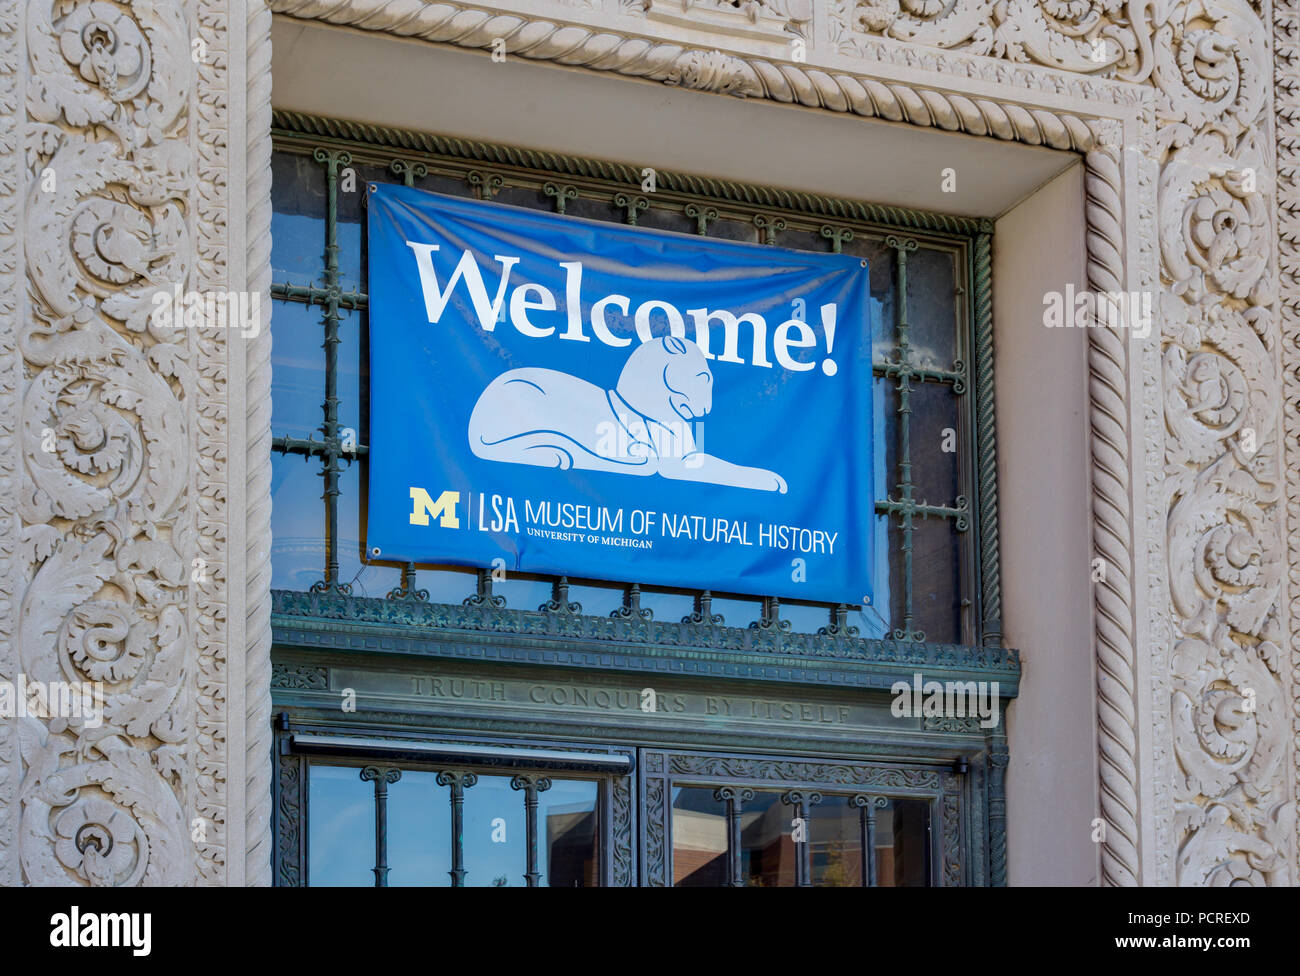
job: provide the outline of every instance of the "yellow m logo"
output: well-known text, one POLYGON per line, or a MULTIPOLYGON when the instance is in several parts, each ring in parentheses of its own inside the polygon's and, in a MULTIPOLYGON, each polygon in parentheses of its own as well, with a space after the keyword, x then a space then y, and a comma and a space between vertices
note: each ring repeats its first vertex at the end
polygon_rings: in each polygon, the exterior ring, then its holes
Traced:
POLYGON ((443 491, 435 502, 426 490, 411 486, 409 493, 413 503, 413 509, 409 519, 410 524, 427 526, 431 516, 439 519, 440 526, 446 528, 460 528, 456 510, 459 500, 459 491, 443 491))

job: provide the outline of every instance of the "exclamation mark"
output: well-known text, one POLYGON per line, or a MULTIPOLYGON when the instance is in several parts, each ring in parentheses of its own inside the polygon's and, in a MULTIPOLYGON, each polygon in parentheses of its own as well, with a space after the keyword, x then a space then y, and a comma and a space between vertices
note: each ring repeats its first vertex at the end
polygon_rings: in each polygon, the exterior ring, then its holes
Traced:
POLYGON ((824 360, 822 364, 823 372, 828 376, 834 376, 837 371, 837 365, 833 359, 829 358, 832 354, 836 328, 836 305, 832 303, 821 306, 820 310, 821 318, 826 340, 828 358, 824 360))

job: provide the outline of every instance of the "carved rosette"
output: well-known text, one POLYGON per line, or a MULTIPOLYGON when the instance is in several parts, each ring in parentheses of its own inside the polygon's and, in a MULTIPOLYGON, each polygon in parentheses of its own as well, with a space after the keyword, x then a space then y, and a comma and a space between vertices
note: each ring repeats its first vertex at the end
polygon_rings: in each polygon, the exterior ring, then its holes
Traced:
POLYGON ((195 880, 198 845, 212 842, 221 826, 200 800, 196 733, 197 633, 190 591, 211 572, 197 556, 190 510, 194 401, 200 382, 192 365, 192 332, 152 321, 156 293, 192 288, 190 230, 195 180, 185 121, 191 90, 190 33, 181 3, 39 0, 28 5, 27 184, 24 236, 27 256, 27 312, 17 335, 23 370, 20 428, 21 597, 17 633, 20 669, 29 681, 99 682, 103 691, 102 717, 20 717, 17 730, 23 777, 18 796, 21 881, 41 885, 185 884, 195 880))

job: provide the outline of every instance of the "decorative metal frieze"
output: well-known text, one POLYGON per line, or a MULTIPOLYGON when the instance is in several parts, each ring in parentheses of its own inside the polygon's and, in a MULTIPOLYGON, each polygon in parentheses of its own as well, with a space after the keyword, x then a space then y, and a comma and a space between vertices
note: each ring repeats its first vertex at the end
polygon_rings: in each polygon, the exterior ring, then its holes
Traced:
MULTIPOLYGON (((313 633, 307 645, 349 647, 348 632, 365 633, 371 624, 381 627, 388 646, 425 646, 440 653, 468 654, 487 637, 497 649, 519 648, 518 659, 527 659, 529 648, 551 647, 576 652, 581 646, 614 650, 622 643, 628 653, 662 653, 667 648, 713 654, 726 652, 902 666, 938 670, 998 672, 1009 680, 1003 696, 1011 695, 1020 668, 1018 651, 996 647, 919 643, 888 639, 871 640, 844 633, 829 635, 790 633, 777 627, 759 628, 665 622, 633 615, 598 616, 582 614, 567 597, 567 585, 542 611, 516 610, 460 604, 412 603, 294 591, 273 591, 273 623, 278 635, 288 643, 303 643, 302 634, 313 633)), ((365 647, 369 638, 363 638, 357 646, 365 647)))
POLYGON ((643 807, 644 813, 641 852, 643 886, 662 887, 672 884, 667 869, 667 827, 668 807, 666 781, 662 776, 645 778, 643 807))
POLYGON ((279 590, 274 595, 273 631, 282 645, 320 649, 381 651, 459 660, 494 660, 623 671, 694 673, 882 689, 916 673, 976 677, 999 681, 1001 698, 1013 699, 1019 682, 1018 652, 996 647, 905 642, 890 638, 873 641, 848 634, 792 634, 782 630, 664 623, 635 616, 590 616, 575 612, 506 610, 439 603, 408 604, 379 599, 346 598, 279 590))
POLYGON ((633 781, 631 777, 615 777, 610 786, 611 829, 606 834, 611 837, 610 852, 610 885, 616 887, 628 887, 637 885, 634 844, 633 801, 633 781))
POLYGON ((943 884, 950 887, 960 886, 964 884, 961 834, 961 819, 962 807, 960 795, 950 792, 943 792, 939 806, 939 814, 942 825, 941 833, 943 884))
POLYGON ((752 758, 672 753, 668 755, 668 773, 674 776, 697 776, 739 779, 756 782, 839 784, 877 789, 928 792, 938 791, 942 784, 942 775, 938 770, 859 764, 836 764, 752 758))
POLYGON ((306 882, 304 875, 305 840, 304 825, 306 764, 300 756, 286 755, 277 757, 279 773, 276 791, 276 836, 275 853, 277 886, 302 887, 306 882))
POLYGON ((272 667, 271 682, 272 687, 291 689, 314 690, 325 690, 328 686, 328 672, 325 667, 309 665, 293 665, 274 663, 272 667))

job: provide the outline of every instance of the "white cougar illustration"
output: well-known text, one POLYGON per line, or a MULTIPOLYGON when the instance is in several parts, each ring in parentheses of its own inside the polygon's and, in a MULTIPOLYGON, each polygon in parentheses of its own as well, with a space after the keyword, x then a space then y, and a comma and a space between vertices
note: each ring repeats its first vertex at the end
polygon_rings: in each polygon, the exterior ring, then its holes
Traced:
POLYGON ((700 346, 672 336, 645 342, 632 351, 612 391, 568 374, 545 368, 513 368, 492 381, 480 395, 469 421, 468 435, 473 454, 487 460, 551 467, 584 469, 642 476, 657 474, 670 479, 786 493, 787 483, 777 472, 730 463, 697 450, 689 424, 706 416, 712 408, 713 376, 700 346), (601 431, 620 430, 627 452, 611 450, 601 431))

